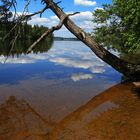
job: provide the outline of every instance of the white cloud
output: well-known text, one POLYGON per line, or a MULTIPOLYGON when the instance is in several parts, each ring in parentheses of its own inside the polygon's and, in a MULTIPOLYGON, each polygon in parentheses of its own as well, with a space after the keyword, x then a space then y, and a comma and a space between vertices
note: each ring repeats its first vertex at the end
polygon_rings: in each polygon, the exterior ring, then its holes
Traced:
POLYGON ((80 25, 80 29, 81 28, 87 32, 90 32, 94 29, 92 28, 96 25, 92 22, 93 17, 92 12, 88 11, 84 11, 86 12, 80 12, 82 13, 72 16, 71 18, 79 27, 80 25))
MULTIPOLYGON (((83 29, 88 32, 92 31, 93 27, 95 26, 92 21, 93 18, 92 13, 93 12, 87 11, 83 12, 81 12, 78 14, 71 17, 70 18, 79 26, 83 29)), ((54 15, 55 16, 51 16, 47 18, 45 17, 39 18, 41 17, 37 16, 31 17, 33 18, 29 21, 28 22, 29 24, 34 25, 43 25, 47 27, 51 27, 58 24, 59 22, 59 21, 58 17, 54 15)), ((55 36, 70 37, 74 37, 64 26, 58 31, 54 32, 55 36)), ((67 12, 67 14, 70 13, 74 13, 72 12, 67 12)))
POLYGON ((75 5, 89 6, 95 6, 96 5, 96 1, 88 0, 74 0, 75 5))
POLYGON ((49 23, 51 21, 47 18, 43 17, 41 18, 37 16, 35 16, 29 21, 28 22, 29 24, 34 25, 42 25, 46 26, 46 23, 49 23))
POLYGON ((35 63, 35 60, 29 57, 22 56, 18 58, 15 57, 14 59, 13 57, 8 57, 8 59, 5 57, 4 56, 0 56, 0 63, 2 63, 3 64, 5 61, 6 60, 6 63, 9 63, 9 64, 27 64, 27 63, 35 63), (7 60, 6 59, 7 59, 7 60))
POLYGON ((75 82, 82 80, 92 79, 93 77, 93 75, 91 74, 77 73, 79 74, 73 74, 71 75, 71 79, 75 82))
POLYGON ((27 64, 36 63, 38 61, 43 60, 47 60, 48 58, 48 57, 47 53, 42 53, 35 55, 37 54, 30 53, 32 54, 25 55, 23 54, 19 57, 13 57, 9 56, 7 59, 5 56, 1 55, 0 58, 0 62, 2 65, 5 61, 6 59, 6 63, 13 64, 27 64))
POLYGON ((48 54, 48 61, 55 63, 57 65, 61 65, 66 67, 70 67, 84 69, 88 70, 93 73, 102 73, 106 70, 104 70, 105 63, 104 63, 99 59, 85 46, 80 42, 73 42, 71 45, 71 42, 69 42, 67 43, 71 46, 66 46, 65 42, 61 42, 61 46, 57 45, 57 41, 56 44, 54 44, 55 47, 50 50, 47 54, 48 54), (76 45, 76 49, 75 47, 76 45))
MULTIPOLYGON (((92 12, 88 11, 84 11, 86 12, 80 12, 80 13, 75 15, 71 17, 72 20, 77 21, 90 20, 92 20, 92 12)), ((71 13, 72 13, 72 12, 71 11, 71 13)))
POLYGON ((82 56, 80 60, 79 60, 75 58, 76 59, 65 57, 52 57, 54 58, 49 58, 49 61, 57 64, 58 65, 62 65, 66 67, 71 67, 78 68, 87 69, 93 73, 101 73, 105 72, 104 68, 104 64, 100 61, 95 60, 91 59, 92 60, 86 60, 82 59, 82 56))
POLYGON ((101 73, 105 72, 105 70, 102 66, 99 66, 95 67, 91 67, 90 70, 92 73, 101 73))
POLYGON ((73 58, 61 57, 56 57, 58 58, 53 58, 49 59, 49 61, 59 64, 69 67, 73 67, 78 68, 88 69, 91 65, 91 62, 90 61, 85 63, 84 64, 81 60, 71 59, 73 58))

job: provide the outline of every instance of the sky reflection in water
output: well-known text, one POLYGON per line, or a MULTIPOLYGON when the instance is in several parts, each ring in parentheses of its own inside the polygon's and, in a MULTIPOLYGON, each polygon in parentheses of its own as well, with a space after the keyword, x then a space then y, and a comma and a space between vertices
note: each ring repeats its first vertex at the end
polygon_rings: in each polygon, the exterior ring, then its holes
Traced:
POLYGON ((112 69, 94 55, 85 45, 78 41, 74 42, 64 41, 55 41, 51 50, 45 53, 22 55, 21 56, 17 58, 18 57, 11 58, 13 57, 9 57, 5 64, 3 64, 6 58, 4 56, 0 56, 0 72, 2 77, 0 79, 0 83, 3 84, 18 82, 25 79, 35 77, 33 76, 39 75, 44 77, 47 76, 47 78, 51 79, 51 78, 55 79, 62 78, 68 78, 76 82, 82 80, 87 79, 91 79, 96 76, 107 76, 105 77, 109 79, 108 74, 112 75, 113 74, 114 75, 109 77, 114 77, 114 80, 118 82, 120 78, 119 74, 112 69), (107 72, 111 70, 111 73, 107 72))
POLYGON ((5 65, 3 63, 6 57, 0 56, 0 74, 0 97, 1 103, 10 96, 15 96, 23 99, 30 103, 32 106, 45 115, 50 116, 55 120, 59 120, 67 114, 73 111, 77 108, 84 104, 97 94, 101 92, 115 84, 120 82, 121 77, 119 73, 114 70, 99 59, 82 43, 78 41, 73 42, 67 41, 54 41, 53 47, 47 52, 43 53, 36 54, 22 55, 18 58, 14 57, 15 58, 9 57, 5 65))

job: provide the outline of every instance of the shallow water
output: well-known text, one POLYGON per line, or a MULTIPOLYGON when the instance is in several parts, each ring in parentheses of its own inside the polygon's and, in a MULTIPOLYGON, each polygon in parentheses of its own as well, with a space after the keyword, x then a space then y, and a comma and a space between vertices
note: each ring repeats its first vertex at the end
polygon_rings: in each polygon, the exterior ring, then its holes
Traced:
MULTIPOLYGON (((103 122, 95 121, 93 120, 99 118, 102 116, 107 116, 103 114, 113 109, 119 109, 120 107, 119 99, 122 99, 124 94, 128 93, 129 104, 131 104, 131 98, 136 98, 137 105, 139 105, 139 100, 137 95, 133 94, 134 84, 115 86, 115 90, 111 90, 111 93, 100 93, 121 82, 121 75, 109 66, 100 60, 82 43, 78 41, 55 41, 51 49, 47 52, 35 54, 22 55, 19 57, 9 57, 5 64, 4 62, 6 58, 4 56, 0 56, 0 114, 0 140, 16 140, 27 139, 31 140, 54 139, 72 139, 76 140, 83 139, 103 139, 105 134, 107 140, 111 137, 107 134, 111 132, 113 136, 116 130, 103 133, 100 132, 98 128, 102 128, 102 124, 106 127, 114 130, 113 126, 106 126, 106 118, 103 122), (115 92, 115 95, 112 93, 115 92)), ((137 116, 140 116, 140 110, 134 106, 133 110, 137 116)), ((123 134, 125 139, 128 134, 123 134)), ((125 114, 122 114, 121 118, 125 114)), ((128 112, 130 113, 128 107, 128 112)))

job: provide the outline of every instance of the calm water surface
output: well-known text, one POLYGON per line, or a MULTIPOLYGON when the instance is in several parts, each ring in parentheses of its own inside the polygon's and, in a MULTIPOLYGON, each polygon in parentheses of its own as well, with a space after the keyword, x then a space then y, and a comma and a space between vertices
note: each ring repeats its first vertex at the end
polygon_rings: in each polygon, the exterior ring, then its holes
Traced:
MULTIPOLYGON (((134 88, 131 84, 123 86, 119 85, 112 90, 104 94, 98 94, 121 82, 121 75, 109 66, 96 57, 84 44, 78 41, 73 42, 71 41, 54 41, 52 48, 47 52, 34 54, 22 55, 18 57, 9 57, 4 64, 6 58, 2 54, 0 58, 0 113, 1 117, 0 122, 0 139, 5 140, 16 140, 27 139, 31 140, 54 139, 72 139, 77 140, 84 139, 82 140, 91 139, 102 139, 101 134, 94 129, 101 127, 100 125, 93 122, 93 118, 101 113, 106 112, 110 109, 114 108, 118 109, 123 102, 117 99, 122 99, 123 95, 119 90, 127 92, 134 88), (111 96, 113 92, 116 96, 111 96), (74 132, 81 130, 77 134, 74 132), (92 134, 92 131, 97 132, 92 134), (100 100, 98 102, 98 95, 100 100), (92 125, 96 124, 96 127, 92 125)), ((130 92, 127 94, 133 97, 135 99, 139 98, 130 92)), ((103 133, 103 137, 107 133, 112 133, 113 135, 115 130, 113 131, 103 133)), ((136 105, 140 105, 138 99, 136 105)), ((140 113, 137 113, 137 118, 140 114, 140 113)), ((139 108, 136 112, 140 112, 139 108)))

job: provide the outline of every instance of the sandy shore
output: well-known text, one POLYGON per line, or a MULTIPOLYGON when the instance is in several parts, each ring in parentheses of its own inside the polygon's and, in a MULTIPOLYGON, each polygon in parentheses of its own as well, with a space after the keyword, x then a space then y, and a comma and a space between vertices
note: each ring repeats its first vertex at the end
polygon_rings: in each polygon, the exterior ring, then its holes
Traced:
POLYGON ((56 123, 55 120, 51 120, 42 116, 31 107, 26 101, 18 100, 14 97, 8 97, 10 98, 4 102, 0 107, 0 140, 23 140, 21 139, 30 140, 122 140, 126 139, 133 140, 139 140, 140 136, 140 95, 139 91, 140 87, 140 82, 137 83, 121 84, 116 85, 94 97, 87 103, 65 117, 60 121, 56 123))

